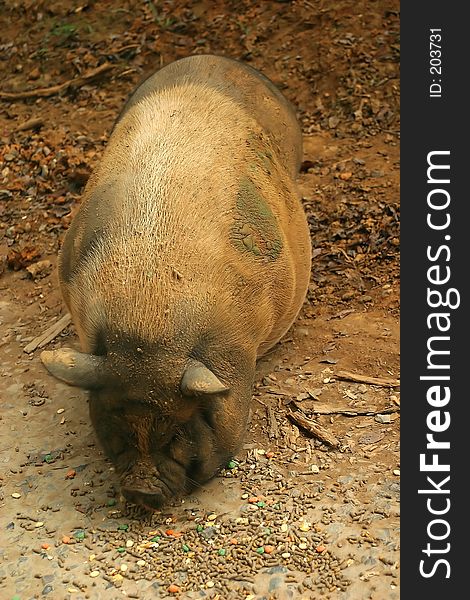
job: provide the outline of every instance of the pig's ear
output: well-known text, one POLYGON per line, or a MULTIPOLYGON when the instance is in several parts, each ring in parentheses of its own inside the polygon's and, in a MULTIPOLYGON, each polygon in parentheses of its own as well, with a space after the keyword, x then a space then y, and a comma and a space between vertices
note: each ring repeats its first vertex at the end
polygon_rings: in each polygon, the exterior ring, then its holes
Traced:
POLYGON ((48 351, 43 351, 40 356, 42 362, 48 371, 57 378, 71 385, 89 389, 103 386, 104 382, 104 368, 105 357, 83 353, 77 351, 69 348, 63 348, 58 350, 48 351))
POLYGON ((183 375, 180 386, 181 392, 186 396, 208 395, 225 393, 229 390, 216 376, 213 372, 202 363, 192 359, 188 364, 183 375))

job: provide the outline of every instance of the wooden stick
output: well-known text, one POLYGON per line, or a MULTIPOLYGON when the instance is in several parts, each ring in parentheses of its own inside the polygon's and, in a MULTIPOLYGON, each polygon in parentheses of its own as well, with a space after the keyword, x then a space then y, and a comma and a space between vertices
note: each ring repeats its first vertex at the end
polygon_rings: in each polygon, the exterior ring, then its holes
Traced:
MULTIPOLYGON (((308 411, 316 414, 325 415, 340 414, 348 416, 373 416, 379 414, 390 414, 400 412, 400 408, 395 406, 390 406, 380 410, 361 408, 357 409, 349 407, 337 407, 339 408, 332 407, 326 404, 314 402, 309 402, 305 406, 308 411)), ((293 401, 294 406, 299 410, 303 410, 303 402, 299 402, 293 401)))
POLYGON ((379 386, 386 387, 400 387, 400 382, 396 379, 377 377, 371 377, 366 375, 358 374, 353 373, 348 371, 340 371, 334 374, 334 376, 339 379, 379 386))
POLYGON ((22 124, 17 127, 12 131, 16 132, 25 131, 30 129, 34 129, 43 125, 44 120, 40 117, 36 118, 32 118, 26 121, 22 124))
POLYGON ((266 410, 269 426, 268 438, 272 439, 277 439, 279 436, 277 422, 275 412, 271 406, 266 405, 266 410))
POLYGON ((289 412, 287 415, 294 423, 312 435, 328 445, 332 447, 339 447, 339 440, 322 426, 308 418, 300 411, 296 411, 294 412, 289 412))
POLYGON ((67 81, 61 84, 45 88, 38 88, 31 90, 16 92, 0 92, 0 99, 7 100, 12 100, 36 97, 46 97, 60 93, 70 88, 81 86, 105 72, 114 68, 113 64, 107 62, 94 69, 84 74, 67 81))
POLYGON ((71 320, 71 316, 68 312, 67 314, 54 324, 39 336, 34 339, 24 348, 24 352, 28 353, 32 352, 38 348, 41 348, 47 344, 51 341, 58 335, 70 324, 71 320))

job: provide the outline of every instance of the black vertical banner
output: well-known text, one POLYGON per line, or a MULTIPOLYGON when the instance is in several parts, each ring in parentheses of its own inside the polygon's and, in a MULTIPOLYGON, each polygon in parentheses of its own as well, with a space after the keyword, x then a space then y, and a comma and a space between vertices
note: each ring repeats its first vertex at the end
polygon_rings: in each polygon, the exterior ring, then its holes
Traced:
POLYGON ((402 510, 401 525, 401 597, 405 600, 418 598, 435 599, 469 597, 467 551, 470 528, 468 510, 470 499, 467 484, 470 480, 468 414, 470 379, 469 349, 470 325, 468 300, 470 271, 469 193, 464 183, 470 175, 469 154, 470 112, 466 89, 467 72, 465 42, 469 37, 462 3, 429 1, 424 3, 406 2, 401 3, 401 211, 402 217, 401 252, 402 278, 401 329, 401 379, 402 383, 401 440, 402 510))

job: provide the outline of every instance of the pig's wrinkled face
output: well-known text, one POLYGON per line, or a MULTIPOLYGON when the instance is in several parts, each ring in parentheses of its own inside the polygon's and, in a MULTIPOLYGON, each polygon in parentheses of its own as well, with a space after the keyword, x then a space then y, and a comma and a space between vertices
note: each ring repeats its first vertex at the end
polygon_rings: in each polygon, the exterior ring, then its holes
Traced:
POLYGON ((147 345, 141 340, 110 335, 92 354, 68 348, 42 352, 41 359, 48 370, 56 377, 70 384, 90 390, 89 408, 91 419, 101 445, 121 477, 122 493, 128 501, 155 509, 174 498, 185 494, 211 479, 240 448, 248 421, 256 362, 255 351, 240 345, 223 346, 206 336, 193 353, 172 347, 170 343, 157 342, 147 345))
POLYGON ((134 390, 112 389, 94 390, 90 392, 90 415, 101 444, 121 477, 122 493, 128 501, 155 509, 173 498, 186 494, 210 479, 220 470, 240 447, 248 420, 251 395, 251 382, 243 389, 229 389, 221 393, 201 394, 189 398, 181 394, 160 405, 140 400, 134 390))

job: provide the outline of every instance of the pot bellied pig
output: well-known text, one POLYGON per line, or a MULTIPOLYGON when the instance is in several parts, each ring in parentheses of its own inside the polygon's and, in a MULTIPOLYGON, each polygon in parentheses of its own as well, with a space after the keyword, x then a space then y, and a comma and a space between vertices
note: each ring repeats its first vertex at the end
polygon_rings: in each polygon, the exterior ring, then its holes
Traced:
POLYGON ((48 371, 66 383, 88 389, 90 417, 99 440, 121 476, 122 495, 131 502, 155 508, 211 479, 240 448, 248 422, 257 358, 279 341, 293 323, 304 300, 310 275, 311 247, 308 226, 295 183, 301 160, 301 132, 291 105, 268 79, 240 61, 204 54, 181 59, 152 74, 133 93, 118 118, 101 161, 87 183, 81 205, 68 230, 59 257, 59 277, 62 294, 80 338, 81 352, 67 348, 43 352, 41 358, 48 371))

